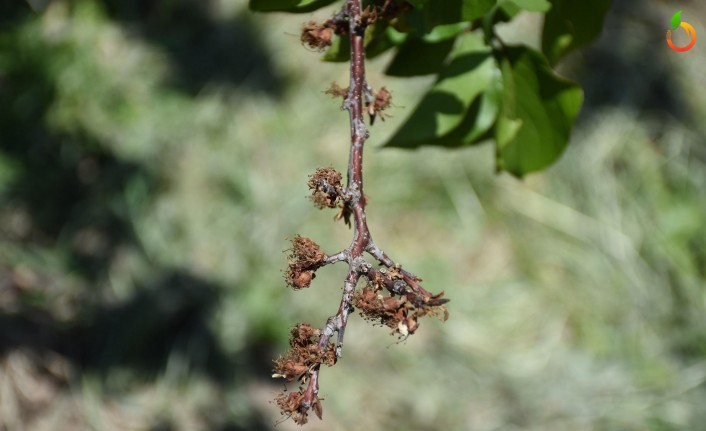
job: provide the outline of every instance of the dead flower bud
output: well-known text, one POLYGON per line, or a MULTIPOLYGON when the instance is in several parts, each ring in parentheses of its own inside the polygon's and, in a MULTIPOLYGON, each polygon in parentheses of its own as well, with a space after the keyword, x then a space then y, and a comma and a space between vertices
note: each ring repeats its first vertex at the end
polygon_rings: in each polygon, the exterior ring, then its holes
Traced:
POLYGON ((406 300, 402 298, 384 297, 376 292, 373 288, 367 286, 360 291, 356 293, 354 297, 354 302, 356 307, 367 320, 380 323, 391 328, 397 328, 400 322, 407 318, 408 309, 406 300))
POLYGON ((322 209, 326 207, 331 208, 337 207, 343 195, 342 180, 342 174, 332 168, 319 168, 316 172, 309 177, 308 186, 312 191, 311 198, 318 208, 322 209))
POLYGON ((419 327, 418 319, 427 315, 435 316, 446 322, 448 318, 448 312, 444 304, 449 301, 442 298, 443 292, 437 295, 421 298, 409 293, 399 297, 392 291, 390 296, 384 296, 380 293, 387 284, 401 282, 396 279, 402 276, 396 268, 386 270, 380 269, 366 287, 354 295, 353 301, 355 306, 366 320, 388 326, 403 337, 413 334, 419 327))
POLYGON ((307 408, 301 404, 304 397, 304 395, 301 389, 297 392, 289 392, 291 393, 282 392, 275 400, 278 406, 280 407, 282 414, 292 418, 296 424, 303 425, 307 423, 308 417, 307 408))
POLYGON ((309 367, 304 364, 296 362, 295 360, 285 356, 286 357, 281 357, 276 360, 272 376, 274 378, 284 378, 289 383, 299 376, 308 371, 309 367))
POLYGON ((312 20, 305 24, 302 28, 300 40, 301 42, 309 47, 318 51, 323 51, 326 47, 331 46, 334 30, 325 24, 319 25, 316 21, 312 20))
POLYGON ((318 329, 314 328, 308 324, 304 323, 300 323, 293 327, 290 333, 290 345, 293 347, 298 346, 302 346, 302 347, 317 343, 320 332, 318 329))
POLYGON ((323 411, 321 401, 317 396, 315 400, 312 406, 312 407, 315 413, 320 420, 322 420, 323 411))
POLYGON ((296 272, 296 269, 287 274, 286 280, 289 285, 296 289, 308 288, 311 284, 311 281, 315 278, 315 274, 312 270, 300 272, 296 272))
POLYGON ((315 271, 325 263, 326 256, 315 242, 310 239, 296 235, 292 242, 292 247, 288 256, 289 262, 289 268, 285 275, 285 279, 287 284, 295 289, 308 288, 315 275, 315 271))
POLYGON ((332 96, 333 97, 341 97, 345 98, 347 96, 348 92, 348 87, 343 88, 339 86, 336 82, 332 82, 330 87, 326 90, 325 89, 324 93, 332 96))
POLYGON ((334 365, 337 359, 335 352, 335 345, 329 342, 324 352, 319 344, 321 331, 305 323, 300 323, 291 329, 289 341, 290 347, 286 354, 274 361, 272 378, 283 378, 290 382, 296 379, 305 380, 308 376, 308 372, 315 366, 323 363, 329 366, 334 365))
POLYGON ((332 366, 336 363, 338 358, 336 354, 336 346, 332 343, 328 343, 326 350, 323 355, 322 359, 322 363, 328 366, 332 366))
POLYGON ((349 23, 345 16, 341 14, 334 14, 334 16, 323 23, 324 27, 333 29, 334 33, 338 36, 348 34, 349 30, 349 23))
POLYGON ((392 96, 390 92, 385 88, 387 87, 382 87, 375 95, 375 99, 368 103, 366 106, 370 119, 371 126, 374 122, 376 116, 380 115, 380 118, 384 121, 385 117, 390 116, 382 111, 386 110, 391 104, 392 96))

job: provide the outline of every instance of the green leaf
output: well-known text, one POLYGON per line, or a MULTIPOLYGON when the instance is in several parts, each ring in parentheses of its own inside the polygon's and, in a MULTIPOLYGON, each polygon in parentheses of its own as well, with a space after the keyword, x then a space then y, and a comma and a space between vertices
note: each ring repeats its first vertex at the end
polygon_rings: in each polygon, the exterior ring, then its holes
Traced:
MULTIPOLYGON (((482 35, 474 33, 465 33, 457 39, 457 44, 451 55, 449 62, 443 67, 438 80, 401 127, 385 146, 413 148, 422 145, 444 145, 440 140, 464 125, 474 100, 487 89, 493 79, 494 63, 490 48, 484 43, 482 35)), ((455 139, 463 138, 462 132, 456 132, 455 139)), ((471 127, 467 127, 466 133, 470 131, 471 127)), ((487 106, 484 112, 487 116, 487 106)), ((480 110, 482 104, 476 108, 480 110)))
POLYGON ((469 110, 468 114, 456 132, 462 134, 461 143, 464 145, 473 145, 491 137, 487 133, 496 122, 500 108, 502 97, 502 77, 499 70, 494 65, 493 72, 493 76, 489 85, 483 93, 480 98, 476 100, 469 110), (476 103, 479 105, 475 108, 476 103))
POLYGON ((680 10, 674 14, 671 19, 672 30, 675 30, 680 26, 681 22, 681 16, 682 10, 680 10))
POLYGON ((466 30, 469 29, 469 24, 464 22, 462 23, 458 23, 435 26, 429 33, 425 34, 422 38, 425 42, 434 43, 443 41, 455 38, 457 35, 466 30))
POLYGON ((279 12, 302 13, 315 11, 336 1, 337 0, 249 0, 249 6, 250 10, 260 12, 279 12))
POLYGON ((537 12, 544 12, 551 8, 551 3, 547 0, 498 0, 497 5, 489 13, 485 15, 480 23, 488 35, 492 34, 492 27, 499 23, 508 22, 515 18, 519 14, 524 11, 537 12))
POLYGON ((472 21, 481 17, 490 11, 496 5, 497 0, 414 0, 410 2, 416 10, 421 12, 425 20, 424 27, 428 33, 433 27, 439 25, 466 22, 472 21))
POLYGON ((433 140, 428 141, 423 145, 441 146, 451 148, 473 145, 478 144, 493 137, 492 132, 492 127, 496 122, 501 96, 501 81, 498 70, 498 86, 491 83, 487 89, 478 97, 473 102, 467 111, 465 116, 458 126, 449 133, 433 140))
POLYGON ((364 43, 365 45, 365 52, 366 58, 374 58, 392 48, 400 43, 400 39, 390 35, 398 32, 389 26, 389 22, 385 20, 378 20, 366 30, 364 43))
POLYGON ((503 79, 503 93, 502 108, 495 129, 499 170, 506 170, 519 177, 533 171, 541 170, 558 159, 568 143, 572 125, 579 111, 583 98, 582 90, 574 83, 564 79, 555 74, 543 56, 535 50, 525 47, 510 47, 503 52, 504 57, 501 61, 501 68, 503 79))
POLYGON ((434 43, 428 43, 421 39, 413 38, 408 38, 406 42, 400 46, 395 56, 385 72, 388 76, 395 76, 404 77, 424 75, 438 73, 448 55, 452 49, 454 44, 454 39, 449 39, 434 43))
POLYGON ((547 0, 502 0, 498 3, 504 8, 512 9, 512 6, 515 6, 520 9, 532 12, 545 12, 552 7, 551 3, 547 0))
POLYGON ((341 37, 335 36, 332 41, 332 44, 325 53, 322 59, 328 62, 347 62, 350 58, 350 41, 348 37, 341 37))
POLYGON ((565 0, 552 0, 552 8, 545 17, 542 39, 542 49, 552 65, 554 64, 571 51, 587 44, 593 40, 601 33, 604 18, 611 4, 611 0, 593 0, 589 2, 585 1, 565 0))
MULTIPOLYGON (((402 33, 397 32, 394 28, 388 26, 388 23, 379 20, 380 25, 377 23, 370 27, 368 32, 365 35, 365 55, 367 59, 375 58, 390 49, 403 43, 407 39, 407 35, 402 33)), ((349 61, 350 55, 350 41, 348 36, 335 36, 332 41, 332 45, 326 50, 322 60, 329 62, 345 62, 349 61)))

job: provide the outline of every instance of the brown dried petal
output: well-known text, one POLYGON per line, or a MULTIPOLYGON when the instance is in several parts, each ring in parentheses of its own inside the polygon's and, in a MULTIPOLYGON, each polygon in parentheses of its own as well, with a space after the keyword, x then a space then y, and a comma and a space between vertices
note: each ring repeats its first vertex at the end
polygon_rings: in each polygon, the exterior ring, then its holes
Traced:
POLYGON ((291 335, 290 340, 290 346, 305 346, 316 343, 320 332, 318 329, 314 328, 310 325, 305 323, 301 323, 294 326, 290 332, 291 335))
POLYGON ((308 367, 305 365, 297 362, 287 357, 283 357, 275 361, 274 373, 273 377, 280 377, 284 378, 289 382, 293 381, 296 378, 307 371, 308 367))
POLYGON ((308 288, 315 275, 314 271, 323 265, 326 259, 326 255, 321 251, 319 246, 315 242, 308 238, 297 235, 292 241, 292 247, 288 256, 289 262, 289 268, 285 275, 285 279, 288 285, 296 289, 308 288))
POLYGON ((291 270, 286 277, 287 284, 296 289, 308 288, 311 284, 311 282, 315 276, 314 271, 310 271, 298 272, 295 270, 291 270))
MULTIPOLYGON (((343 195, 342 182, 342 174, 332 168, 319 168, 316 172, 309 177, 308 186, 313 192, 311 198, 320 209, 326 207, 333 208, 337 207, 343 195)), ((335 92, 341 89, 334 83, 328 92, 335 92)))
POLYGON ((391 103, 392 97, 391 93, 383 86, 376 94, 374 104, 376 111, 381 111, 389 107, 391 103))
POLYGON ((323 356, 322 359, 322 363, 328 366, 332 366, 336 363, 338 358, 336 354, 336 348, 334 344, 330 343, 327 346, 326 351, 323 356))
POLYGON ((303 237, 296 235, 292 242, 292 247, 290 257, 296 260, 296 262, 302 265, 313 266, 322 264, 325 260, 326 256, 320 249, 319 245, 309 238, 303 237))
POLYGON ((374 124, 375 117, 379 115, 384 122, 385 117, 390 116, 382 112, 391 105, 392 96, 390 92, 385 88, 387 87, 382 87, 375 95, 374 100, 366 105, 367 109, 370 119, 371 124, 374 124))
POLYGON ((282 412, 292 418, 297 425, 302 425, 307 423, 307 416, 306 409, 302 408, 301 403, 304 395, 301 391, 289 393, 284 392, 277 396, 276 401, 282 412))
POLYGON ((339 86, 336 82, 332 82, 330 87, 328 88, 330 89, 325 90, 324 93, 336 97, 346 97, 348 93, 348 87, 343 88, 339 86))
POLYGON ((388 311, 394 310, 398 310, 399 308, 403 306, 406 301, 404 298, 387 297, 383 299, 383 301, 384 309, 388 311))
POLYGON ((316 398, 312 406, 315 413, 320 420, 322 420, 322 417, 323 411, 320 399, 316 398))
POLYGON ((372 7, 369 5, 362 11, 360 19, 360 25, 365 26, 373 24, 377 19, 377 9, 372 7))
POLYGON ((313 49, 320 51, 323 51, 326 47, 331 46, 334 30, 326 26, 325 24, 321 25, 312 20, 303 26, 300 39, 302 43, 313 49))
POLYGON ((418 323, 416 317, 412 316, 407 318, 406 321, 407 331, 408 329, 409 334, 413 334, 416 330, 418 326, 418 323))

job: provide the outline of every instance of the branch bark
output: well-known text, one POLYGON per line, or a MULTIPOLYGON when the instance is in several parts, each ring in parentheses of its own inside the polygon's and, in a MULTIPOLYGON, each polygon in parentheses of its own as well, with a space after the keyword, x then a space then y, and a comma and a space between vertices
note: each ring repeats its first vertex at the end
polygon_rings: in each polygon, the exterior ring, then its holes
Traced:
MULTIPOLYGON (((347 0, 344 7, 348 18, 350 46, 350 80, 348 94, 342 106, 349 114, 351 139, 346 194, 349 198, 345 205, 352 211, 354 235, 353 240, 346 253, 349 266, 349 271, 345 282, 341 301, 337 313, 329 318, 320 336, 319 346, 325 350, 334 332, 338 333, 336 356, 341 357, 343 338, 348 317, 353 308, 351 303, 361 272, 358 266, 370 238, 370 234, 365 217, 365 198, 363 192, 363 146, 369 134, 364 122, 363 101, 363 92, 366 86, 365 73, 364 40, 365 29, 362 25, 362 0, 347 0)), ((301 405, 312 405, 318 397, 318 375, 320 371, 320 363, 313 368, 301 405)))

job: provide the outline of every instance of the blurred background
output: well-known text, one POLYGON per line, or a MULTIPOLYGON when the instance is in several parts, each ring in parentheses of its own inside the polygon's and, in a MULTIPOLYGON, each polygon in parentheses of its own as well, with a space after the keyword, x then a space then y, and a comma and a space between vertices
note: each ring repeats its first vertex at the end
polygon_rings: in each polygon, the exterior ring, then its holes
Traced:
MULTIPOLYGON (((287 240, 298 234, 316 239, 329 254, 347 247, 353 232, 307 201, 306 176, 322 165, 345 170, 348 154, 348 116, 323 91, 332 80, 347 86, 347 65, 323 63, 299 44, 301 22, 328 16, 333 7, 308 15, 251 15, 244 0, 6 0, 0 3, 0 429, 4 431, 45 430, 269 430, 281 416, 271 401, 283 386, 270 379, 272 360, 286 350, 289 328, 302 320, 320 327, 338 305, 345 267, 325 267, 310 289, 295 293, 284 286, 287 240)), ((584 85, 587 99, 566 155, 550 169, 522 180, 494 173, 492 145, 458 150, 383 151, 378 146, 399 126, 421 97, 432 78, 390 79, 381 74, 389 56, 369 62, 368 82, 393 91, 393 117, 374 125, 365 158, 368 221, 377 243, 395 259, 424 278, 426 287, 451 297, 449 321, 423 320, 417 333, 402 343, 356 316, 348 326, 343 358, 320 376, 325 420, 311 419, 309 430, 706 430, 706 190, 706 40, 687 53, 671 52, 663 39, 674 11, 706 35, 706 6, 701 2, 615 0, 600 41, 565 60, 560 71, 584 85)), ((507 40, 539 45, 540 16, 528 14, 500 31, 507 40)), ((297 429, 290 420, 276 429, 297 429)))

